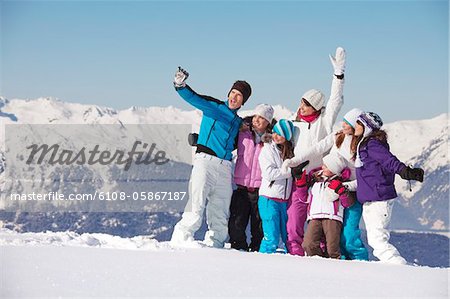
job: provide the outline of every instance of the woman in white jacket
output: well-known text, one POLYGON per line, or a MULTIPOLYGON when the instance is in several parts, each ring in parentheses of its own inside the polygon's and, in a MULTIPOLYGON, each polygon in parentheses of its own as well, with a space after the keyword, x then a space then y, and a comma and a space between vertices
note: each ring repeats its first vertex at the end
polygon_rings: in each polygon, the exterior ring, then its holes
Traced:
MULTIPOLYGON (((316 144, 332 132, 332 128, 338 114, 343 104, 343 93, 345 62, 345 50, 338 46, 335 57, 330 56, 334 71, 331 89, 331 94, 325 108, 324 106, 325 97, 323 93, 314 89, 307 91, 302 97, 300 105, 296 113, 294 124, 295 128, 294 135, 294 155, 297 156, 303 155, 308 149, 316 144)), ((304 255, 304 251, 301 245, 303 241, 304 233, 304 227, 307 215, 307 193, 303 192, 305 188, 297 188, 294 183, 291 197, 288 204, 288 214, 287 231, 288 237, 287 246, 290 253, 294 255, 304 255)), ((322 165, 322 155, 310 156, 310 162, 306 169, 306 173, 322 165)))
POLYGON ((287 202, 291 194, 292 180, 291 170, 285 171, 281 169, 284 160, 293 157, 293 148, 290 140, 292 139, 294 127, 291 121, 282 119, 273 127, 272 141, 265 143, 263 148, 259 156, 259 161, 262 179, 259 191, 258 209, 261 217, 264 236, 260 246, 259 252, 266 253, 274 253, 277 249, 280 236, 285 244, 287 235, 286 229, 287 215, 287 202))

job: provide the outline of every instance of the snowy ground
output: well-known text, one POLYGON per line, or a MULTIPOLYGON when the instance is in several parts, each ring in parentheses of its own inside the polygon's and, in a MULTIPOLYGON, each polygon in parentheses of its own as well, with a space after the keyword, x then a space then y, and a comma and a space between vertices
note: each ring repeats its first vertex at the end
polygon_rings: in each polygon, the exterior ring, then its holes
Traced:
POLYGON ((167 242, 161 242, 145 237, 124 238, 103 234, 79 234, 69 232, 51 233, 29 233, 19 234, 3 228, 0 232, 1 268, 1 298, 22 297, 123 297, 137 296, 144 297, 329 297, 437 297, 448 298, 449 268, 437 268, 410 266, 388 265, 376 262, 341 261, 317 258, 296 257, 280 254, 271 255, 239 252, 235 250, 203 248, 198 245, 193 248, 171 248, 167 242))

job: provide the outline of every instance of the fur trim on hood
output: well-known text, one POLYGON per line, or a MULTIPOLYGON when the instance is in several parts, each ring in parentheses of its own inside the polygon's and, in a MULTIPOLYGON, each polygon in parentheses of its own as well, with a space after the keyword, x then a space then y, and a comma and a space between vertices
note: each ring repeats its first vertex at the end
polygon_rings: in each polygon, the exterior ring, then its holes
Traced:
POLYGON ((272 134, 270 133, 264 133, 261 137, 261 141, 265 143, 270 143, 272 140, 272 134))

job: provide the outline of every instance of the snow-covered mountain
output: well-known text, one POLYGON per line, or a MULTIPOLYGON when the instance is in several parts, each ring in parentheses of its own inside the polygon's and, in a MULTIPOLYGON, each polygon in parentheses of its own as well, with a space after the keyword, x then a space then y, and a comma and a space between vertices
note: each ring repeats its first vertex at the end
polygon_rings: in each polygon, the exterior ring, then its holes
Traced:
MULTIPOLYGON (((409 191, 410 185, 398 177, 396 181, 397 188, 400 198, 397 203, 392 221, 392 227, 397 229, 432 230, 449 230, 449 199, 448 122, 448 114, 442 114, 432 119, 416 121, 400 121, 384 125, 388 133, 392 152, 408 164, 423 167, 426 173, 424 183, 411 183, 412 191, 409 191)), ((5 124, 112 124, 126 127, 132 124, 185 124, 192 125, 192 131, 198 131, 201 118, 201 112, 197 110, 185 111, 172 107, 151 107, 147 108, 135 107, 119 111, 105 107, 69 103, 50 98, 42 98, 31 100, 11 99, 0 98, 0 140, 5 140, 5 124)), ((42 224, 41 230, 48 229, 48 223, 52 223, 51 227, 56 230, 68 227, 60 222, 52 222, 46 214, 41 215, 39 221, 35 221, 32 229, 27 221, 31 221, 29 215, 24 215, 0 213, 0 220, 7 224, 20 224, 23 230, 39 231, 37 222, 42 224)), ((155 225, 152 232, 145 230, 146 233, 168 232, 179 214, 173 213, 169 215, 145 217, 144 225, 148 225, 149 220, 155 225)), ((110 225, 115 227, 120 226, 123 234, 128 236, 133 233, 123 233, 123 230, 130 229, 130 217, 108 221, 106 215, 95 215, 97 225, 101 223, 106 226, 110 225)), ((281 106, 275 106, 275 118, 289 118, 293 112, 281 106)), ((85 218, 95 216, 78 215, 72 220, 85 229, 79 232, 92 231, 92 228, 86 230, 86 222, 93 221, 85 218)), ((5 169, 5 158, 3 154, 6 145, 2 142, 0 146, 0 173, 5 169)), ((251 115, 252 110, 244 110, 239 112, 240 116, 251 115)), ((66 223, 68 218, 52 214, 52 218, 63 219, 66 223)), ((136 213, 132 221, 136 221, 136 213)), ((103 229, 98 231, 111 232, 103 229)), ((70 228, 76 230, 73 224, 70 228)), ((4 173, 0 177, 4 180, 4 173)))
POLYGON ((449 230, 449 184, 450 172, 448 152, 449 153, 448 115, 444 114, 432 119, 419 121, 401 121, 386 125, 392 151, 403 161, 408 165, 424 168, 425 174, 425 179, 423 183, 418 183, 412 182, 410 187, 408 182, 400 179, 396 180, 397 191, 401 195, 400 203, 410 214, 413 218, 418 220, 420 225, 432 229, 440 230, 444 229, 449 230))

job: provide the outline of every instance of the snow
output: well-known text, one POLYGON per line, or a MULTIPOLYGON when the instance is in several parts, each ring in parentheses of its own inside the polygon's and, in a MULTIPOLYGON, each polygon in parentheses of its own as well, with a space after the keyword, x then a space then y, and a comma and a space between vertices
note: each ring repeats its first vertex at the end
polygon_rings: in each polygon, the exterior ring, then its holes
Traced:
POLYGON ((197 248, 173 248, 166 242, 160 242, 147 237, 122 238, 104 234, 77 234, 72 232, 46 233, 17 233, 1 228, 0 235, 2 278, 0 297, 4 298, 23 297, 125 297, 133 296, 148 297, 269 297, 407 297, 448 298, 448 268, 435 268, 384 264, 377 262, 345 261, 308 257, 298 257, 282 254, 271 255, 241 252, 229 249, 197 248))

